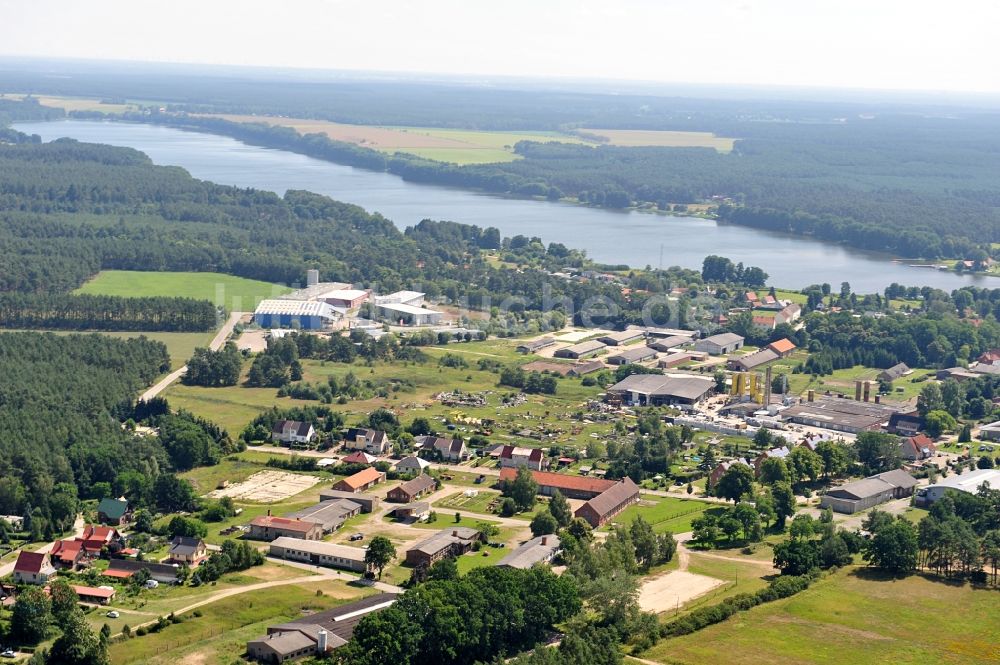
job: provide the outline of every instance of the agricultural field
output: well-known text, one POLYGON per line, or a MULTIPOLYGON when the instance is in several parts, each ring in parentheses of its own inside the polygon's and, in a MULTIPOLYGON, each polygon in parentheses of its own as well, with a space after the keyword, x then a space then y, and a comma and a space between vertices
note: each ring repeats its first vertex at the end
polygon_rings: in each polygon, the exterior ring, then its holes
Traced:
MULTIPOLYGON (((806 387, 821 391, 830 390, 835 393, 840 392, 853 398, 855 389, 855 381, 869 380, 876 381, 881 369, 865 367, 860 365, 852 368, 836 370, 830 375, 816 378, 809 383, 806 387)), ((893 392, 887 399, 894 401, 903 401, 915 398, 924 384, 922 380, 925 376, 933 378, 934 370, 930 369, 917 369, 911 374, 893 382, 893 392)))
POLYGON ((291 292, 289 287, 217 273, 205 272, 155 272, 108 270, 99 273, 74 292, 80 294, 107 295, 127 297, 160 296, 185 297, 209 301, 230 311, 252 311, 261 300, 291 292))
MULTIPOLYGON (((138 110, 139 106, 135 104, 106 104, 97 99, 54 96, 43 96, 34 96, 40 105, 55 108, 63 108, 66 112, 77 111, 96 111, 108 114, 119 114, 129 111, 138 110)), ((22 94, 9 94, 0 96, 20 100, 27 96, 22 94)))
POLYGON ((243 123, 262 123, 293 128, 302 135, 313 133, 323 134, 334 140, 350 143, 389 154, 403 152, 434 160, 462 164, 494 163, 512 161, 519 158, 512 150, 518 141, 585 143, 580 138, 556 132, 522 132, 462 130, 419 127, 383 127, 346 124, 319 120, 223 114, 210 116, 243 123))
POLYGON ((653 130, 607 129, 585 128, 581 131, 607 138, 610 145, 628 147, 640 147, 644 146, 661 147, 704 147, 711 148, 723 153, 731 152, 736 139, 719 137, 712 133, 708 132, 653 130))
POLYGON ((186 612, 183 623, 171 625, 159 632, 112 644, 110 650, 111 664, 116 665, 130 665, 134 663, 160 664, 233 662, 244 652, 246 640, 265 634, 267 626, 298 618, 305 612, 319 611, 370 595, 370 590, 351 586, 342 581, 330 580, 262 589, 228 597, 200 607, 200 618, 186 612))
POLYGON ((725 653, 727 662, 743 665, 783 662, 810 664, 908 662, 963 663, 995 663, 1000 656, 1000 608, 993 590, 975 589, 965 585, 932 581, 916 575, 903 579, 881 579, 865 571, 849 567, 824 579, 798 595, 752 609, 722 623, 687 636, 665 640, 641 656, 648 661, 675 664, 711 662, 725 653))

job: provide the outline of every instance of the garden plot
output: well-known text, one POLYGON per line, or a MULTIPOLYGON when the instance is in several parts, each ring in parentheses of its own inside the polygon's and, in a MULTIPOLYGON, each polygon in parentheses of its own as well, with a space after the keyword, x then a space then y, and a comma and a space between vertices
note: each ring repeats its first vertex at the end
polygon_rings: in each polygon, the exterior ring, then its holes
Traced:
POLYGON ((242 482, 210 492, 208 496, 212 498, 229 497, 235 499, 266 503, 278 502, 289 498, 312 487, 322 481, 319 477, 308 475, 301 475, 283 471, 275 471, 269 470, 256 473, 242 482))

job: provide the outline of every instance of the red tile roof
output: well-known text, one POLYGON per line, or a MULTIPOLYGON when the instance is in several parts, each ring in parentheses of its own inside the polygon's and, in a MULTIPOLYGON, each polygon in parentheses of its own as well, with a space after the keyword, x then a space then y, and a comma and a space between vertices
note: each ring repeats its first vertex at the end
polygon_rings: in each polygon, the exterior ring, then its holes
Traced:
POLYGON ((102 574, 106 577, 115 578, 126 579, 130 577, 134 574, 134 571, 107 569, 102 574))
POLYGON ((80 541, 76 540, 60 540, 55 543, 50 553, 52 556, 56 557, 61 561, 67 563, 75 563, 80 554, 84 544, 80 541))
POLYGON ((768 344, 768 348, 777 353, 782 354, 790 352, 798 347, 787 338, 783 338, 768 344))
POLYGON ((117 530, 113 527, 98 525, 87 525, 84 529, 81 540, 100 540, 107 543, 117 536, 117 530))
MULTIPOLYGON (((539 485, 562 489, 597 493, 601 493, 616 485, 615 481, 551 472, 532 471, 532 476, 539 485)), ((513 468, 503 468, 500 473, 500 480, 513 480, 516 476, 517 470, 513 468)))
POLYGON ((46 561, 47 555, 43 553, 22 551, 19 554, 15 564, 14 570, 18 572, 35 573, 40 573, 46 561))
POLYGON ((342 462, 346 464, 369 464, 376 458, 364 452, 359 450, 343 458, 342 462))
POLYGON ((318 523, 309 521, 285 518, 273 516, 259 516, 252 521, 250 525, 266 528, 271 527, 291 531, 297 531, 306 533, 318 526, 318 523))
POLYGON ((71 588, 80 596, 95 597, 109 599, 115 595, 115 589, 106 589, 86 586, 70 585, 71 588))
POLYGON ((339 481, 355 489, 359 488, 374 482, 379 482, 384 475, 374 467, 369 467, 339 481))

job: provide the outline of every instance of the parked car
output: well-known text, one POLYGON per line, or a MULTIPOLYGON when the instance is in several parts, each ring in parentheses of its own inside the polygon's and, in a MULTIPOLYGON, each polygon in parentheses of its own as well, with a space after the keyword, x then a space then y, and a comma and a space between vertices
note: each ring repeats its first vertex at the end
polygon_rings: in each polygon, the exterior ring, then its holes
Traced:
POLYGON ((355 533, 350 536, 349 541, 359 541, 363 539, 364 535, 361 533, 355 533))
POLYGON ((8 648, 0 652, 0 656, 7 658, 17 658, 17 653, 13 650, 8 648))
POLYGON ((119 618, 120 615, 118 611, 112 610, 108 612, 107 612, 106 616, 109 618, 119 618))
POLYGON ((154 589, 158 587, 159 586, 159 582, 151 579, 146 581, 144 585, 146 589, 154 589))

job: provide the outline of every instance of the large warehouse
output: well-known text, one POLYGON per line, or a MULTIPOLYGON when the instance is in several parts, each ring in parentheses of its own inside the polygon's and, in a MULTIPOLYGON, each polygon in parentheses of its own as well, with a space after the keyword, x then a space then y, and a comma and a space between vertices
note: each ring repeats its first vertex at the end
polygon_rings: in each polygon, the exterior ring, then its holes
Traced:
POLYGON ((944 496, 950 491, 974 494, 985 483, 992 489, 1000 489, 1000 469, 979 469, 950 476, 933 485, 918 490, 915 505, 923 507, 929 506, 944 496))
POLYGON ((834 511, 849 514, 868 509, 891 500, 909 497, 918 481, 904 471, 898 469, 879 474, 863 479, 847 483, 831 489, 821 497, 820 506, 824 508, 829 507, 834 511))
POLYGON ((673 375, 633 374, 607 389, 608 396, 618 396, 624 404, 635 406, 674 406, 687 407, 695 405, 706 397, 713 391, 715 384, 713 379, 700 376, 677 374, 673 375))
POLYGON ((305 330, 320 330, 330 325, 343 316, 343 310, 339 310, 324 302, 281 299, 267 299, 261 301, 254 313, 254 322, 264 328, 299 328, 305 330))
POLYGON ((824 396, 792 406, 781 412, 782 420, 799 424, 855 434, 862 431, 883 429, 887 426, 891 416, 899 412, 900 408, 886 404, 853 400, 846 398, 824 396))

